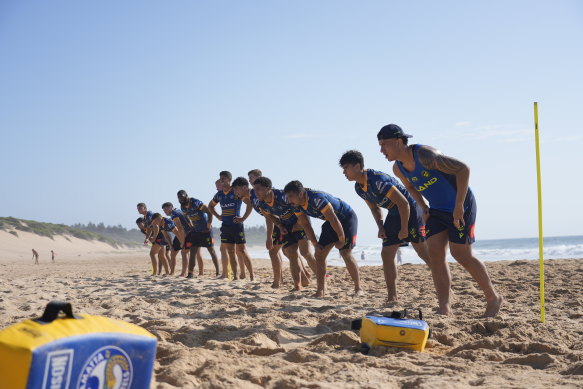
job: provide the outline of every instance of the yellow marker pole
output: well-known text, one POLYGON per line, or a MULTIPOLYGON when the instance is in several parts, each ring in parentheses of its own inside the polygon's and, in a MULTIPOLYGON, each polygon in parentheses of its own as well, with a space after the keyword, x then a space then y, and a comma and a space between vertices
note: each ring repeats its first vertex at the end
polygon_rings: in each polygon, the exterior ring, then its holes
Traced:
POLYGON ((536 156, 537 178, 538 200, 538 219, 539 241, 539 273, 540 307, 540 312, 541 322, 545 324, 545 308, 544 285, 544 266, 543 243, 542 199, 541 171, 540 168, 540 146, 539 139, 538 116, 538 103, 534 101, 535 138, 536 156))

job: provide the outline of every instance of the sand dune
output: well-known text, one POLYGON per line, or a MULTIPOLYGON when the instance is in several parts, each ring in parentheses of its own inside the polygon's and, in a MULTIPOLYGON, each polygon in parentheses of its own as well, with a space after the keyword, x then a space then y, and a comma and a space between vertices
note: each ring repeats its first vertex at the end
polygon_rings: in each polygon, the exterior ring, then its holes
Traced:
POLYGON ((296 294, 288 294, 289 283, 281 290, 271 290, 269 269, 266 261, 256 261, 257 281, 226 282, 212 279, 208 263, 206 277, 191 280, 148 276, 149 265, 147 257, 118 255, 81 261, 70 259, 40 266, 0 262, 0 328, 40 314, 45 304, 52 299, 70 300, 77 311, 117 318, 140 325, 155 334, 159 340, 153 388, 328 388, 465 388, 475 386, 491 388, 518 388, 583 387, 583 260, 556 260, 547 262, 547 324, 538 321, 538 267, 535 261, 496 262, 487 264, 496 285, 507 301, 498 318, 480 319, 485 306, 477 286, 458 265, 453 266, 456 317, 448 318, 434 315, 435 300, 429 272, 423 265, 402 265, 399 286, 402 303, 398 308, 410 305, 421 306, 434 333, 424 353, 386 348, 374 349, 366 356, 358 352, 359 334, 350 330, 350 321, 368 312, 392 310, 382 306, 385 296, 381 269, 377 267, 361 268, 367 295, 359 299, 350 298, 351 284, 344 268, 330 268, 334 279, 326 299, 310 299, 313 287, 296 294))
POLYGON ((51 261, 51 255, 50 251, 54 250, 58 259, 81 258, 90 258, 96 255, 123 253, 138 253, 147 249, 139 250, 141 249, 116 248, 104 242, 84 240, 71 236, 59 235, 52 238, 38 235, 30 232, 18 231, 16 236, 6 231, 0 231, 0 260, 15 260, 32 259, 32 248, 39 252, 39 261, 51 261))

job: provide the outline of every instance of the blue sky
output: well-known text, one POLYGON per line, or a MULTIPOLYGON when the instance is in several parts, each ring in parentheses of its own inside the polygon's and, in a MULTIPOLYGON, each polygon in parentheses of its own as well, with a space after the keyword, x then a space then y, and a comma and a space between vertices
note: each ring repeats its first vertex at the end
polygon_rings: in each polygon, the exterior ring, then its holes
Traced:
MULTIPOLYGON (((578 176, 583 144, 583 3, 576 1, 424 1, 408 2, 386 1, 215 1, 123 1, 80 2, 1 1, 0 6, 0 129, 2 136, 3 185, 0 194, 0 215, 70 224, 89 221, 134 226, 136 202, 144 201, 157 211, 164 200, 176 202, 175 192, 181 188, 208 203, 214 192, 214 182, 220 170, 231 170, 236 177, 258 167, 281 188, 292 178, 343 198, 356 209, 360 219, 359 240, 364 243, 376 243, 376 229, 369 212, 341 173, 336 161, 347 148, 363 151, 367 167, 387 171, 392 168, 379 152, 375 134, 382 125, 395 122, 414 135, 413 141, 434 146, 468 163, 478 204, 477 237, 487 239, 537 236, 536 186, 532 102, 539 101, 546 236, 583 234, 580 224, 583 214, 578 198, 583 186, 578 176)), ((257 225, 263 221, 254 214, 248 223, 257 225)))

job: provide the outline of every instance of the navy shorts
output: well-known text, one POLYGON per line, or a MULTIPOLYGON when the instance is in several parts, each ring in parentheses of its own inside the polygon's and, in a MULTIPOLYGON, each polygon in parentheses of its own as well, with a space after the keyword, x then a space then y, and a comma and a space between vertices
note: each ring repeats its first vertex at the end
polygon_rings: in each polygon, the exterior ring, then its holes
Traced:
MULTIPOLYGON (((352 249, 356 244, 356 242, 358 223, 356 212, 352 211, 347 217, 340 219, 340 223, 344 231, 345 239, 345 245, 339 250, 352 249)), ((327 220, 322 226, 321 233, 318 242, 320 246, 324 247, 330 244, 338 241, 338 237, 331 225, 327 220)))
POLYGON ((178 237, 175 236, 172 243, 172 247, 174 251, 177 251, 182 250, 183 247, 181 246, 180 241, 178 238, 178 237))
POLYGON ((246 242, 244 230, 244 227, 242 223, 229 224, 227 225, 223 223, 220 229, 221 233, 221 242, 231 244, 245 244, 246 242))
POLYGON ((464 217, 464 227, 456 228, 453 223, 453 216, 452 212, 447 212, 429 208, 429 216, 425 227, 426 237, 428 238, 447 229, 450 242, 461 244, 471 244, 475 242, 475 237, 474 232, 477 209, 477 205, 473 194, 469 193, 464 204, 465 208, 464 217))
POLYGON ((164 236, 161 231, 157 236, 154 242, 154 244, 156 244, 162 246, 168 246, 168 244, 165 240, 164 236))
POLYGON ((273 245, 279 245, 283 244, 283 236, 284 236, 279 228, 280 227, 274 226, 274 228, 272 234, 272 241, 273 245))
POLYGON ((213 247, 215 243, 212 230, 206 232, 193 232, 189 247, 213 247))
POLYGON ((287 234, 283 235, 283 247, 286 248, 294 244, 296 244, 301 240, 305 239, 306 235, 304 230, 292 231, 292 230, 291 226, 287 234))
POLYGON ((407 242, 417 243, 425 241, 425 227, 422 218, 422 214, 418 211, 417 207, 410 207, 410 213, 408 223, 408 235, 405 239, 401 240, 398 238, 398 234, 401 228, 401 219, 399 214, 388 214, 384 223, 384 229, 386 236, 382 243, 383 247, 399 244, 400 245, 407 242))

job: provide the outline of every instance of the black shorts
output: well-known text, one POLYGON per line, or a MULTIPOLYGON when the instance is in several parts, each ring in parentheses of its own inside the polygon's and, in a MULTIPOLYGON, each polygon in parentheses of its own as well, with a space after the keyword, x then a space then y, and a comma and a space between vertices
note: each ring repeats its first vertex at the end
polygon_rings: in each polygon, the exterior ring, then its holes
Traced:
POLYGON ((182 246, 179 239, 176 236, 173 238, 172 247, 174 251, 178 251, 182 250, 183 247, 182 246))
POLYGON ((418 211, 416 207, 410 207, 410 213, 408 223, 408 236, 402 240, 398 239, 398 234, 401 228, 401 219, 399 214, 394 215, 388 214, 384 223, 384 229, 386 236, 382 243, 383 247, 390 246, 397 244, 402 244, 408 242, 417 243, 425 241, 425 227, 422 218, 422 214, 418 211))
POLYGON ((284 235, 282 234, 280 229, 276 226, 275 225, 272 234, 272 241, 273 245, 279 245, 283 244, 283 239, 284 235))
POLYGON ((187 235, 186 244, 186 248, 197 247, 203 247, 208 248, 214 246, 214 240, 212 230, 207 231, 209 232, 198 232, 192 231, 187 235))
POLYGON ((477 210, 477 205, 473 194, 469 193, 465 200, 464 227, 456 228, 453 223, 453 216, 452 212, 447 212, 429 208, 429 216, 425 227, 426 237, 428 238, 447 229, 450 242, 461 244, 471 244, 475 242, 474 230, 477 210))
POLYGON ((221 233, 221 242, 231 244, 245 244, 246 242, 245 238, 244 227, 242 223, 236 223, 234 224, 229 224, 227 225, 223 224, 220 229, 221 233))
POLYGON ((283 235, 282 243, 284 248, 286 248, 292 245, 297 243, 301 240, 305 239, 306 235, 304 230, 292 231, 291 230, 291 226, 287 234, 283 235))
POLYGON ((157 236, 154 242, 154 244, 161 246, 168 246, 168 244, 165 240, 164 235, 160 232, 157 236))
MULTIPOLYGON (((345 239, 345 245, 339 250, 352 249, 356 245, 356 241, 358 224, 358 219, 355 212, 352 210, 348 217, 342 219, 340 222, 344 231, 345 239)), ((338 237, 331 225, 327 220, 322 226, 322 228, 318 243, 319 245, 324 247, 330 244, 338 241, 338 237)))

